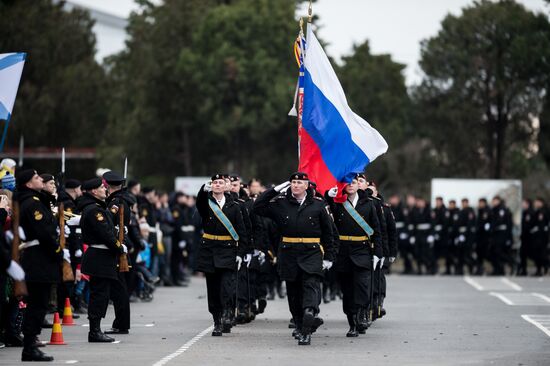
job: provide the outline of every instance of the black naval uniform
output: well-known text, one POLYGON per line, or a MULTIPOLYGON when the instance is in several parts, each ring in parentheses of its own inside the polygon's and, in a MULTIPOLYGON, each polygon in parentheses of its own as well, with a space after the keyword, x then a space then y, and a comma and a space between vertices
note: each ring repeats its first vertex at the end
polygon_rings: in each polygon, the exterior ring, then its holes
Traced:
POLYGON ((237 267, 236 260, 237 255, 243 258, 247 250, 247 235, 240 206, 231 197, 228 193, 224 194, 225 202, 221 210, 230 221, 239 237, 239 241, 235 241, 222 223, 216 216, 210 207, 208 201, 218 204, 212 193, 204 191, 204 185, 198 193, 196 205, 202 220, 204 234, 200 246, 197 261, 197 270, 205 273, 207 285, 208 308, 213 317, 215 327, 212 335, 220 336, 222 332, 230 332, 233 306, 235 305, 235 283, 234 278, 237 267))
POLYGON ((438 261, 442 257, 445 261, 446 273, 451 273, 451 267, 450 252, 448 237, 449 235, 448 226, 450 215, 444 204, 439 207, 435 207, 432 212, 433 225, 434 231, 434 255, 435 259, 433 265, 434 267, 432 272, 435 274, 439 272, 438 261))
POLYGON ((332 222, 325 201, 321 198, 315 197, 308 191, 301 205, 293 196, 289 187, 286 193, 280 193, 273 188, 264 192, 255 202, 253 208, 253 213, 273 219, 282 235, 278 256, 278 270, 281 280, 286 280, 289 308, 297 327, 301 332, 299 344, 309 344, 315 324, 315 316, 319 311, 319 306, 321 299, 321 290, 320 285, 323 274, 323 259, 331 262, 334 260, 332 222))
POLYGON ((409 274, 413 273, 412 261, 413 259, 413 249, 410 240, 409 230, 410 220, 410 208, 404 207, 401 202, 399 205, 391 207, 394 215, 398 242, 398 249, 404 264, 404 269, 403 274, 409 274))
POLYGON ((490 239, 491 227, 491 211, 488 206, 483 208, 478 208, 477 222, 476 239, 476 246, 477 266, 476 275, 483 275, 485 271, 484 267, 485 263, 489 258, 490 239))
POLYGON ((460 210, 459 214, 457 244, 457 253, 456 274, 461 275, 464 273, 464 266, 467 266, 471 275, 473 272, 473 259, 472 254, 475 241, 475 236, 476 220, 473 208, 469 207, 465 207, 460 210))
MULTIPOLYGON (((113 302, 115 313, 115 319, 113 320, 112 329, 105 331, 106 334, 126 334, 130 328, 130 307, 127 280, 127 273, 117 271, 119 281, 112 283, 110 291, 110 298, 113 302)), ((122 189, 112 193, 106 200, 108 210, 111 214, 111 218, 115 226, 124 230, 130 226, 131 212, 130 203, 128 197, 129 193, 122 189), (124 221, 121 226, 119 211, 121 207, 124 207, 124 221)), ((127 247, 129 253, 133 252, 134 244, 129 240, 129 236, 124 234, 124 243, 127 247)))
POLYGON ((543 268, 546 273, 548 266, 548 261, 546 252, 548 244, 549 234, 549 218, 548 213, 545 207, 536 210, 534 214, 534 225, 531 230, 532 244, 532 256, 535 262, 537 269, 536 276, 543 276, 543 268))
POLYGON ((527 275, 527 262, 528 258, 532 256, 532 236, 531 232, 535 225, 535 211, 530 202, 528 207, 522 211, 522 219, 521 223, 522 227, 521 232, 521 244, 519 253, 520 255, 520 265, 517 274, 523 276, 527 275))
MULTIPOLYGON (((375 205, 364 191, 358 189, 356 202, 354 208, 374 231, 373 235, 369 238, 365 232, 346 210, 343 204, 335 203, 333 199, 326 195, 326 199, 330 205, 338 232, 340 245, 335 265, 343 296, 343 310, 347 317, 350 328, 347 336, 352 337, 357 336, 358 332, 366 328, 365 317, 370 301, 371 272, 373 265, 373 254, 379 257, 383 255, 382 250, 380 226, 375 205)), ((350 201, 351 205, 355 203, 350 201)))
POLYGON ((101 319, 105 317, 110 297, 111 288, 120 288, 117 265, 119 255, 123 253, 123 248, 117 237, 117 233, 105 202, 96 198, 89 193, 85 193, 79 203, 79 207, 82 211, 81 224, 83 240, 89 246, 83 257, 82 264, 82 273, 90 275, 90 297, 88 309, 88 316, 90 323, 89 342, 111 342, 114 340, 102 333, 100 326, 101 319))
POLYGON ((422 274, 422 265, 424 265, 427 272, 431 272, 433 268, 433 263, 434 259, 433 254, 434 239, 433 234, 433 229, 431 219, 430 207, 427 205, 422 209, 416 206, 412 213, 412 221, 414 224, 414 237, 413 241, 416 248, 417 268, 418 274, 422 274))
POLYGON ((509 263, 513 268, 514 264, 514 261, 511 255, 511 250, 513 242, 512 231, 513 225, 511 212, 502 202, 500 204, 492 208, 492 222, 491 226, 492 232, 491 255, 493 270, 494 275, 505 275, 504 264, 509 263))
POLYGON ((57 241, 57 222, 51 211, 48 199, 39 192, 23 187, 19 187, 16 197, 20 205, 20 225, 26 234, 26 246, 21 255, 21 265, 25 272, 25 279, 28 291, 27 306, 23 323, 24 345, 22 360, 40 359, 50 361, 54 358, 46 356, 35 347, 36 338, 41 332, 41 327, 48 309, 48 304, 50 297, 51 286, 61 280, 61 265, 63 258, 63 252, 57 241))
POLYGON ((391 264, 388 258, 395 258, 397 255, 397 233, 395 223, 395 218, 391 209, 391 205, 385 202, 381 196, 378 197, 381 201, 386 225, 387 246, 383 246, 383 253, 384 261, 379 276, 381 276, 379 280, 380 282, 380 293, 376 292, 378 296, 379 311, 381 312, 378 316, 384 316, 386 312, 383 307, 383 303, 386 296, 386 291, 387 283, 385 274, 388 273, 391 264))

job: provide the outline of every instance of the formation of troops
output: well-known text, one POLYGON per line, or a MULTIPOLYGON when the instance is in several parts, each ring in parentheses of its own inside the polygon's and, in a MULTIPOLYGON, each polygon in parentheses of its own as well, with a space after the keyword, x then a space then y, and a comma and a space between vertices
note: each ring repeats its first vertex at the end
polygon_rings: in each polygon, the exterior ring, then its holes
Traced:
POLYGON ((312 335, 323 323, 319 310, 320 304, 340 297, 349 326, 346 337, 355 337, 365 333, 372 323, 385 315, 386 275, 399 254, 403 261, 405 273, 439 273, 441 264, 445 274, 485 274, 488 262, 494 275, 509 273, 526 275, 528 259, 535 261, 538 276, 548 271, 548 214, 543 199, 524 202, 521 244, 518 257, 514 251, 512 214, 500 197, 478 201, 477 211, 470 207, 468 200, 462 200, 460 208, 451 200, 446 207, 440 197, 433 208, 423 199, 408 196, 404 203, 395 195, 386 202, 374 183, 360 173, 340 191, 335 187, 322 194, 304 172, 293 173, 287 181, 267 189, 256 178, 245 184, 238 175, 216 174, 202 186, 195 198, 179 192, 170 197, 110 171, 83 182, 41 174, 31 169, 16 169, 10 162, 1 172, 3 192, 0 196, 0 219, 4 233, 0 238, 0 285, 7 296, 1 300, 0 326, 5 345, 22 347, 22 361, 52 361, 53 357, 44 353, 38 337, 53 303, 55 312, 63 314, 65 299, 70 298, 76 314, 87 314, 89 325, 88 342, 114 342, 113 334, 128 334, 131 327, 130 303, 137 300, 150 301, 156 285, 187 286, 189 273, 203 273, 206 279, 208 308, 214 324, 212 336, 221 336, 237 325, 251 322, 277 294, 288 299, 292 335, 300 345, 310 345, 312 335), (103 331, 101 325, 111 301, 114 307, 115 318, 110 329, 103 331))
POLYGON ((532 201, 527 199, 523 201, 520 242, 519 251, 514 243, 514 225, 511 211, 500 196, 493 197, 490 203, 484 197, 477 202, 477 209, 472 208, 468 199, 462 199, 458 207, 456 200, 450 200, 447 207, 441 197, 436 198, 434 207, 430 208, 425 200, 409 195, 403 203, 398 196, 391 196, 389 200, 395 217, 399 252, 404 264, 404 274, 435 274, 440 273, 461 275, 465 273, 477 275, 515 275, 524 276, 528 274, 528 260, 532 260, 537 268, 534 275, 541 276, 548 273, 549 263, 549 254, 548 250, 550 217, 545 202, 541 197, 532 201))
POLYGON ((262 192, 251 184, 245 188, 237 175, 216 174, 200 190, 197 197, 197 209, 201 216, 204 230, 198 254, 198 270, 206 274, 209 311, 213 318, 214 328, 211 336, 220 336, 231 331, 233 325, 251 318, 249 314, 261 313, 265 308, 266 287, 261 276, 264 266, 269 271, 268 259, 271 263, 276 262, 279 279, 285 282, 291 319, 290 326, 295 328, 292 334, 300 345, 309 345, 313 334, 324 321, 319 315, 319 307, 324 298, 323 291, 330 286, 331 270, 343 299, 343 309, 350 327, 346 335, 352 338, 364 333, 372 321, 385 315, 383 304, 386 293, 385 273, 397 255, 397 233, 391 208, 377 191, 376 187, 360 174, 341 192, 334 188, 321 195, 305 173, 295 172, 287 181, 262 192))

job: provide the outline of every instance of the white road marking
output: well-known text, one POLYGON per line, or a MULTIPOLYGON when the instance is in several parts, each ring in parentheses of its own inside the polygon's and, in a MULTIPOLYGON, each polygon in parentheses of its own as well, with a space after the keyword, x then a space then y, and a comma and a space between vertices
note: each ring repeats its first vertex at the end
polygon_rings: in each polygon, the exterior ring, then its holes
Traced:
POLYGON ((508 305, 517 306, 550 306, 550 299, 549 297, 539 293, 525 293, 509 292, 505 293, 497 292, 492 292, 488 295, 494 296, 498 298, 508 305))
POLYGON ((469 276, 464 276, 463 278, 466 283, 467 283, 479 291, 483 291, 484 289, 484 287, 482 286, 476 281, 469 276))
POLYGON ((531 293, 532 295, 537 297, 549 303, 550 303, 550 297, 547 296, 539 293, 531 293))
POLYGON ((195 343, 207 334, 211 332, 213 330, 213 326, 210 326, 198 334, 190 340, 187 342, 177 350, 171 354, 170 354, 153 364, 153 366, 162 366, 166 364, 173 359, 180 355, 186 351, 195 343))
POLYGON ((502 294, 491 292, 490 291, 489 295, 494 296, 498 298, 506 304, 509 305, 514 305, 514 303, 507 298, 507 297, 502 294))
POLYGON ((502 282, 509 286, 513 289, 517 291, 522 291, 522 287, 517 284, 514 282, 505 277, 501 279, 502 282))
POLYGON ((78 360, 69 360, 64 363, 66 364, 74 364, 78 363, 78 360))
POLYGON ((548 336, 550 337, 550 315, 521 315, 522 318, 528 322, 534 325, 548 336))

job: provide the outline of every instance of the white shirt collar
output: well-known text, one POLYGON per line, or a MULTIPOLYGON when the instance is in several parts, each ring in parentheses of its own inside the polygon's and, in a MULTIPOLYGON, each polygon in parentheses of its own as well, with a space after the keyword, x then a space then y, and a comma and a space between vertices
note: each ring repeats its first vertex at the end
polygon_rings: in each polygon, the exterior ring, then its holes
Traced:
POLYGON ((291 195, 297 200, 300 205, 300 206, 304 203, 307 196, 307 192, 306 190, 304 197, 300 200, 294 196, 294 194, 291 195))
POLYGON ((226 199, 225 194, 223 195, 221 200, 218 200, 214 197, 215 198, 217 203, 222 209, 226 202, 226 199))
POLYGON ((352 201, 350 201, 353 207, 355 208, 359 199, 359 195, 357 193, 352 201))

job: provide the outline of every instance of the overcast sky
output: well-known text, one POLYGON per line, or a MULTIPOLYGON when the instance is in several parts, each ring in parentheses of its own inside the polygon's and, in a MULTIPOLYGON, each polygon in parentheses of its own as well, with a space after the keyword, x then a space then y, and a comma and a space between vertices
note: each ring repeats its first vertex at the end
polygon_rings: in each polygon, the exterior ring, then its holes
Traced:
MULTIPOLYGON (((393 59, 407 65, 406 74, 407 82, 410 86, 420 80, 420 71, 418 63, 421 40, 436 35, 440 27, 441 20, 449 13, 458 15, 463 7, 473 3, 473 0, 319 0, 313 6, 314 14, 318 15, 320 28, 317 32, 319 37, 328 42, 327 53, 339 60, 341 56, 351 53, 353 44, 359 44, 368 39, 373 54, 388 53, 392 55, 393 59)), ((129 16, 130 10, 138 8, 132 0, 70 0, 70 2, 84 5, 123 17, 129 16)), ((541 0, 518 0, 529 9, 538 12, 550 13, 550 7, 541 0)), ((297 16, 302 15, 307 15, 307 3, 297 16)), ((101 39, 98 39, 98 47, 102 48, 101 39)), ((277 0, 272 0, 273 6, 277 6, 277 0)), ((160 0, 152 1, 158 4, 160 0)))

